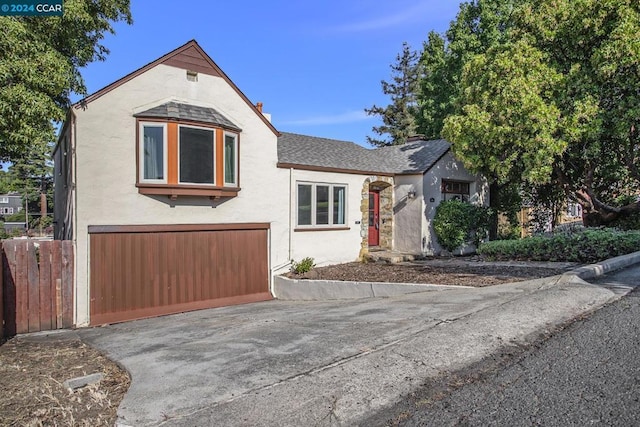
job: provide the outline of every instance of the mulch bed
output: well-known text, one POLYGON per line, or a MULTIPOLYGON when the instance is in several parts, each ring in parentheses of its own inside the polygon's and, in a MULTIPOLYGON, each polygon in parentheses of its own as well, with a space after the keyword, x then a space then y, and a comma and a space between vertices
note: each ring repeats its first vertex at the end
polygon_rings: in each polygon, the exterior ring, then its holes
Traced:
POLYGON ((475 265, 456 264, 452 265, 428 265, 428 263, 401 263, 397 264, 352 262, 348 263, 315 268, 308 273, 300 275, 288 272, 287 277, 294 278, 328 280, 378 282, 460 285, 478 287, 535 279, 564 273, 566 269, 562 268, 503 265, 498 265, 491 263, 479 263, 475 265))

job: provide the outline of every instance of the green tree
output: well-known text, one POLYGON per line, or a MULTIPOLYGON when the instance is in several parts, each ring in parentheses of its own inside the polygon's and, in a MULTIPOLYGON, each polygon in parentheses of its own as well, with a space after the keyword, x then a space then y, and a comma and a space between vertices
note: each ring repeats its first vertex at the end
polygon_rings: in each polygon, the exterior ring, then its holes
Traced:
POLYGON ((448 49, 446 40, 439 34, 433 31, 428 34, 428 39, 423 45, 423 50, 420 61, 423 73, 419 81, 420 90, 417 95, 418 104, 416 122, 419 133, 423 134, 428 139, 440 139, 444 118, 453 112, 457 73, 451 67, 452 55, 448 49))
POLYGON ((10 179, 8 173, 4 170, 0 169, 0 194, 5 194, 9 192, 10 190, 10 179))
MULTIPOLYGON (((443 137, 442 131, 445 119, 449 116, 460 112, 462 104, 459 100, 461 96, 461 82, 464 66, 477 55, 508 40, 508 33, 513 21, 512 14, 517 5, 521 4, 524 0, 475 0, 461 4, 459 13, 443 36, 433 32, 429 33, 428 40, 424 43, 420 64, 423 74, 419 83, 417 116, 418 132, 432 139, 443 137)), ((513 184, 498 181, 497 177, 484 171, 490 183, 490 204, 494 216, 490 228, 490 239, 496 238, 498 233, 498 214, 502 213, 514 218, 512 198, 508 197, 503 201, 500 195, 504 192, 513 193, 513 184)))
MULTIPOLYGON (((53 209, 53 165, 50 157, 51 145, 47 144, 34 144, 29 147, 29 150, 25 156, 11 165, 5 175, 5 184, 7 192, 15 192, 21 195, 28 209, 30 228, 35 228, 35 226, 41 223, 40 215, 43 210, 41 203, 42 195, 46 196, 46 212, 51 213, 53 209)), ((24 220, 25 216, 23 212, 22 219, 24 220)), ((45 220, 42 224, 47 224, 45 220)))
POLYGON ((464 65, 477 54, 485 52, 490 48, 501 43, 508 37, 507 32, 512 22, 512 13, 517 4, 521 4, 523 0, 474 0, 474 1, 462 3, 459 12, 444 36, 432 31, 424 44, 420 62, 422 73, 419 83, 417 117, 418 131, 430 138, 440 138, 444 120, 448 116, 455 113, 460 106, 456 101, 459 95, 461 78, 464 65))
POLYGON ((129 7, 129 0, 64 0, 64 17, 0 17, 0 106, 0 161, 15 161, 25 156, 34 142, 53 141, 55 137, 54 122, 62 121, 72 93, 83 95, 87 92, 79 69, 96 60, 104 60, 109 51, 101 42, 105 33, 115 33, 111 23, 121 21, 132 22, 129 7))
POLYGON ((508 37, 465 63, 459 86, 458 111, 444 120, 443 135, 452 142, 454 152, 470 169, 496 177, 499 182, 520 182, 527 186, 540 186, 551 183, 560 188, 565 199, 578 200, 584 208, 586 225, 607 224, 640 209, 638 201, 619 207, 612 203, 621 196, 638 191, 639 183, 640 142, 638 136, 640 110, 640 4, 632 0, 543 0, 520 5, 513 12, 508 37))
POLYGON ((406 41, 403 45, 402 53, 397 56, 396 63, 392 65, 392 82, 381 81, 384 95, 390 95, 391 103, 385 107, 373 106, 364 111, 369 115, 379 116, 382 120, 382 126, 373 126, 373 131, 380 136, 389 135, 387 139, 378 139, 367 136, 368 142, 375 146, 399 145, 405 143, 408 137, 416 134, 416 100, 419 71, 418 64, 418 54, 410 49, 406 41))

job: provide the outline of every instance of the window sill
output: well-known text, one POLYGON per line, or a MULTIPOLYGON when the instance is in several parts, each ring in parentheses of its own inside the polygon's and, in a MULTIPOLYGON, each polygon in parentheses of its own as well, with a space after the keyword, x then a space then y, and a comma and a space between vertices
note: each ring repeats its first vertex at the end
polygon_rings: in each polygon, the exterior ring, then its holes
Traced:
POLYGON ((331 231, 345 231, 350 230, 350 227, 311 227, 309 228, 296 228, 295 227, 294 232, 312 232, 331 231))
POLYGON ((184 197, 208 197, 212 199, 223 197, 236 197, 241 188, 235 187, 220 187, 188 185, 142 184, 138 183, 137 185, 139 194, 152 195, 165 195, 174 200, 181 196, 184 197))

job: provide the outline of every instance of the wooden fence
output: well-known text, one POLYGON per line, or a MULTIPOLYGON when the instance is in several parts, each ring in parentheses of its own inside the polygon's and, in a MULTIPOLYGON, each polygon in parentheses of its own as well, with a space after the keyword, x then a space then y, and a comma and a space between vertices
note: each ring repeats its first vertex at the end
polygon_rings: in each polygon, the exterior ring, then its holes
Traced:
POLYGON ((73 327, 73 264, 74 260, 73 243, 68 241, 6 240, 0 243, 0 323, 3 327, 2 338, 18 334, 73 327))

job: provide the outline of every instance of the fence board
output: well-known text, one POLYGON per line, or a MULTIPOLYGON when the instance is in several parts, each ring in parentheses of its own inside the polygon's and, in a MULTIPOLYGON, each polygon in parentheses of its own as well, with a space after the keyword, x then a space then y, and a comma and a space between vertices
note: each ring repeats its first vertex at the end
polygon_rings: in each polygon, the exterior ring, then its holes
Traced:
POLYGON ((12 336, 16 334, 16 324, 15 319, 16 307, 15 303, 16 299, 15 284, 14 277, 11 271, 15 271, 16 253, 15 249, 9 240, 8 241, 3 242, 3 248, 2 252, 3 256, 3 291, 2 289, 4 304, 5 336, 12 336))
POLYGON ((61 277, 63 313, 62 324, 62 328, 69 328, 73 326, 73 264, 73 250, 72 241, 62 241, 61 277))
POLYGON ((28 240, 26 247, 26 267, 28 292, 27 309, 27 328, 29 332, 36 332, 41 331, 40 324, 40 313, 41 307, 40 300, 39 279, 38 260, 37 262, 36 248, 33 241, 28 240))
POLYGON ((51 281, 52 281, 56 290, 54 294, 56 297, 56 302, 54 306, 55 308, 54 314, 56 320, 54 329, 62 329, 62 305, 60 291, 58 288, 62 285, 59 282, 61 278, 61 265, 60 261, 61 257, 61 245, 54 245, 52 249, 51 277, 51 281))
POLYGON ((74 302, 73 285, 74 250, 72 241, 35 242, 31 240, 9 240, 0 242, 0 332, 5 336, 11 336, 22 333, 72 327, 74 302))
POLYGON ((17 334, 29 332, 28 327, 28 284, 27 261, 27 249, 17 244, 13 247, 16 252, 16 262, 14 266, 15 270, 14 270, 16 297, 16 330, 17 334))
POLYGON ((4 281, 4 257, 2 247, 2 241, 0 241, 0 342, 1 344, 5 335, 4 314, 4 291, 3 293, 4 285, 3 287, 4 281))
POLYGON ((54 328, 56 322, 53 322, 54 304, 54 293, 52 292, 51 269, 51 251, 53 243, 48 241, 44 241, 40 243, 39 255, 39 276, 40 298, 40 324, 42 330, 50 330, 54 328))

